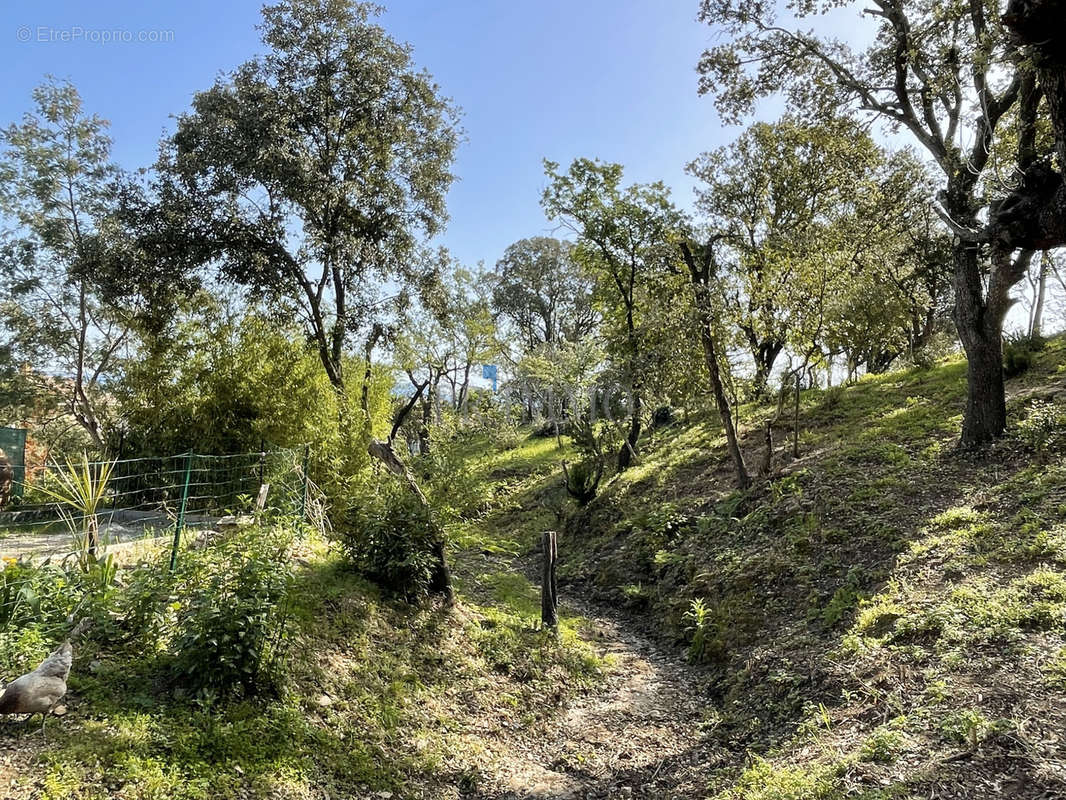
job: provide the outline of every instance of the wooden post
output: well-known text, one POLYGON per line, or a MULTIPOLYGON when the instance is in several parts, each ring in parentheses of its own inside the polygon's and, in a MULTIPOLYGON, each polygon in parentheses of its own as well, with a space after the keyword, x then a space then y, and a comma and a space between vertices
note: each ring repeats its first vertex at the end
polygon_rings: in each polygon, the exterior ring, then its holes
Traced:
POLYGON ((542 602, 542 621, 545 627, 550 627, 554 628, 558 626, 558 612, 556 565, 557 559, 557 535, 555 531, 547 531, 542 534, 542 542, 543 562, 541 596, 542 602))

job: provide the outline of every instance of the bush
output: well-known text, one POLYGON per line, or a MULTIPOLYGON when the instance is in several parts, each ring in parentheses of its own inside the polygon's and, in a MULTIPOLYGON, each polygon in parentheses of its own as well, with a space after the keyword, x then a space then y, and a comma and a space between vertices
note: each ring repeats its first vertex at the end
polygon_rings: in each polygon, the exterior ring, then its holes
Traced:
POLYGON ((1062 408, 1050 402, 1037 400, 1030 405, 1026 418, 1017 424, 1018 436, 1038 454, 1043 454, 1057 446, 1063 439, 1066 432, 1066 417, 1062 408))
POLYGON ((1036 353, 1043 349, 1044 343, 1043 339, 1024 336, 1010 336, 1005 338, 1003 349, 1004 374, 1006 378, 1012 378, 1024 373, 1031 367, 1034 362, 1036 353))
POLYGON ((660 406, 655 409, 652 416, 652 428, 657 430, 663 428, 668 427, 676 422, 676 416, 674 410, 671 406, 660 406))
POLYGON ((183 688, 203 699, 232 694, 249 695, 277 690, 282 682, 292 574, 289 555, 292 535, 282 529, 271 531, 256 529, 229 538, 203 550, 183 553, 172 591, 173 629, 173 669, 183 688))
POLYGON ((579 505, 584 506, 591 502, 596 496, 603 473, 604 467, 602 458, 590 458, 577 462, 571 467, 564 460, 563 465, 567 492, 576 500, 579 505))
POLYGON ((357 570, 388 593, 400 596, 411 602, 428 595, 437 562, 433 549, 443 538, 443 531, 434 519, 430 509, 417 501, 404 487, 387 485, 379 487, 354 503, 347 513, 342 534, 342 546, 357 570))
POLYGON ((690 608, 682 615, 682 624, 689 641, 687 654, 690 660, 697 663, 719 661, 724 657, 725 647, 722 638, 721 621, 718 613, 701 598, 691 600, 690 608))
POLYGON ((557 421, 553 419, 547 419, 535 425, 530 435, 533 438, 554 438, 556 435, 556 430, 557 426, 560 435, 569 435, 569 423, 565 420, 557 421))

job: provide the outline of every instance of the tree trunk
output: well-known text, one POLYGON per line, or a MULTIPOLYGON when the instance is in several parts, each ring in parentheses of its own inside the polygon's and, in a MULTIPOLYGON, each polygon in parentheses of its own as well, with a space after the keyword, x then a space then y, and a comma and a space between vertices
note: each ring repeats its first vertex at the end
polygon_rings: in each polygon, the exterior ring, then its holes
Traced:
POLYGON ((961 445, 965 448, 977 447, 987 443, 1002 434, 1006 426, 1006 409, 1002 363, 1002 351, 999 330, 990 336, 985 334, 973 338, 967 347, 967 400, 963 423, 961 445))
POLYGON ((629 431, 618 453, 617 466, 618 473, 624 471, 631 465, 636 449, 642 425, 641 419, 642 403, 639 386, 634 386, 632 393, 632 401, 633 405, 629 431))
POLYGON ((967 397, 961 441, 962 448, 973 448, 986 444, 1002 434, 1006 426, 1006 410, 1002 364, 1002 317, 986 308, 980 270, 978 247, 972 243, 957 241, 953 252, 956 287, 955 322, 960 339, 967 357, 967 397))
POLYGON ((462 383, 460 387, 459 396, 456 405, 456 410, 461 414, 466 406, 469 389, 470 374, 471 368, 471 364, 467 363, 464 370, 464 375, 462 383))
POLYGON ((698 297, 696 302, 700 305, 701 341, 716 403, 725 433, 728 451, 733 462, 735 474, 739 488, 746 489, 751 485, 751 478, 747 470, 739 445, 728 400, 725 393, 716 352, 716 344, 704 304, 698 297))
POLYGON ((1030 326, 1029 335, 1030 339, 1037 339, 1041 338, 1042 318, 1046 295, 1047 275, 1050 263, 1050 252, 1044 250, 1040 263, 1033 311, 1030 326))
POLYGON ((800 372, 795 373, 794 404, 793 444, 792 451, 793 458, 799 458, 798 436, 799 434, 801 387, 802 376, 800 372))
POLYGON ((751 345, 750 350, 755 366, 755 372, 753 380, 753 393, 757 399, 765 397, 770 377, 777 358, 783 349, 783 343, 767 340, 757 342, 752 334, 749 338, 751 345))
MULTIPOLYGON (((740 450, 729 402, 725 392, 717 356, 713 325, 713 314, 710 294, 712 281, 716 274, 715 246, 718 240, 713 240, 706 245, 698 261, 687 242, 682 242, 680 246, 681 253, 689 271, 702 347, 717 407, 722 423, 739 488, 747 489, 752 482, 740 450)), ((767 364, 771 367, 780 349, 771 347, 772 355, 761 360, 756 356, 756 365, 767 364)))
POLYGON ((419 427, 418 436, 420 455, 425 456, 429 455, 431 446, 430 433, 430 429, 432 418, 432 399, 427 397, 422 399, 420 403, 421 409, 421 418, 419 427))

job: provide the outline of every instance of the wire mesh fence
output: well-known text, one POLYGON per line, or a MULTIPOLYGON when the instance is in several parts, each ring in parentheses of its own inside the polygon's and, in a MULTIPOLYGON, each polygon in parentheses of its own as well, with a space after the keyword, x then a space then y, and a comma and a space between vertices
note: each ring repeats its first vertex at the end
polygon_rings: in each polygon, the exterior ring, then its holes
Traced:
POLYGON ((307 491, 307 449, 276 449, 257 452, 222 455, 187 454, 46 466, 27 470, 24 464, 13 464, 21 480, 7 507, 0 511, 0 556, 7 562, 28 557, 69 553, 89 547, 96 551, 132 541, 170 536, 176 554, 184 537, 191 532, 253 521, 255 514, 298 516, 304 513, 307 491), (59 502, 56 497, 70 495, 71 474, 82 475, 84 483, 100 488, 97 504, 59 502))

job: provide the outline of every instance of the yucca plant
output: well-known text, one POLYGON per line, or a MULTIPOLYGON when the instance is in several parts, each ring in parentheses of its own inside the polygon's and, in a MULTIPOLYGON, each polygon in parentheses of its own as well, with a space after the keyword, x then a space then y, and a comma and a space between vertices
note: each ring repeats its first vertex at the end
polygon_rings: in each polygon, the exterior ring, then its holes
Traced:
POLYGON ((72 536, 81 567, 86 571, 95 563, 99 542, 98 510, 106 498, 107 488, 115 462, 90 462, 87 455, 83 452, 80 463, 67 459, 64 466, 56 465, 53 484, 41 486, 42 492, 60 506, 60 513, 72 536))

